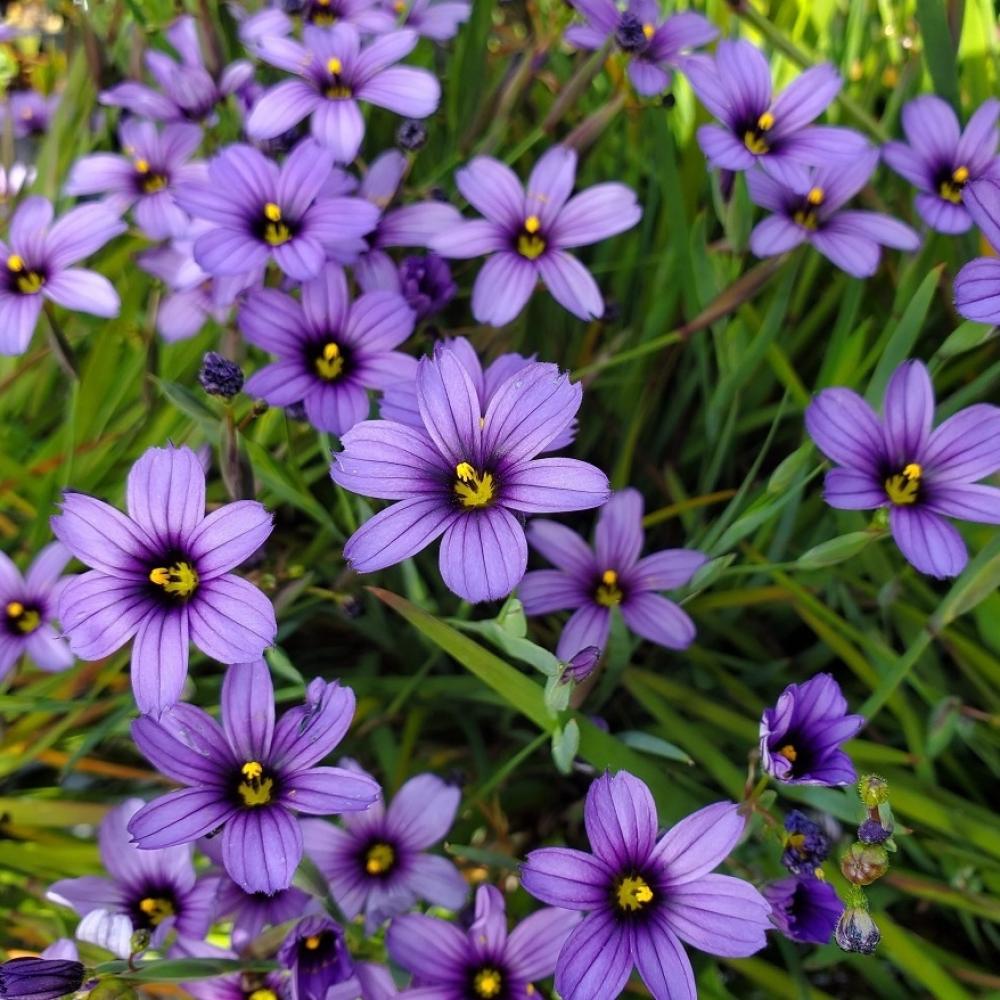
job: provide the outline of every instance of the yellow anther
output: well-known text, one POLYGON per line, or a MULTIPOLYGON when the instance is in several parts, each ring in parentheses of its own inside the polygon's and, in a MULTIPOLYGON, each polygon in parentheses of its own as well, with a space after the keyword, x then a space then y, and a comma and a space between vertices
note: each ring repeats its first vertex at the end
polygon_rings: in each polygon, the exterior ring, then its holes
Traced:
POLYGON ((497 996, 501 993, 503 985, 502 977, 499 971, 491 968, 484 968, 475 975, 473 982, 473 989, 478 996, 489 999, 497 996))
POLYGON ((321 943, 321 935, 310 935, 303 940, 304 947, 308 950, 317 950, 321 943))
POLYGON ((245 779, 237 785, 237 791, 246 807, 255 807, 268 804, 272 797, 273 781, 272 777, 264 777, 264 769, 261 763, 257 761, 246 761, 241 768, 241 773, 245 779))
POLYGON ((813 870, 813 874, 816 879, 823 881, 826 879, 825 873, 821 867, 817 867, 813 870))
POLYGON ((793 763, 797 760, 798 755, 797 751, 793 745, 787 744, 778 750, 778 754, 793 763))
POLYGON ((810 189, 807 195, 807 200, 809 204, 816 206, 823 204, 825 196, 823 189, 817 186, 810 189))
POLYGON ((922 467, 916 463, 908 463, 903 470, 903 475, 910 480, 919 480, 922 475, 922 467))
POLYGON ((165 920, 175 914, 174 905, 169 899, 146 897, 139 902, 139 910, 149 918, 149 922, 153 927, 157 927, 165 920))
POLYGON ((278 1000, 276 992, 268 988, 261 988, 253 991, 249 996, 248 1000, 278 1000))
POLYGON ((260 778, 263 773, 263 767, 260 762, 254 761, 245 762, 241 769, 241 773, 246 777, 251 780, 260 778))
POLYGON ((151 570, 148 577, 152 583, 163 588, 167 593, 184 598, 190 597, 198 587, 200 580, 197 570, 187 562, 181 561, 169 567, 157 567, 151 570))
POLYGON ((621 910, 635 912, 654 900, 654 893, 652 889, 642 876, 635 875, 622 878, 617 887, 616 896, 618 905, 621 910))
POLYGON ((469 462, 461 462, 455 467, 456 481, 454 485, 454 491, 458 497, 462 506, 469 508, 477 508, 484 507, 492 501, 495 491, 493 474, 487 472, 479 473, 469 462))
POLYGON ((141 174, 149 173, 150 165, 147 160, 141 158, 134 161, 134 165, 137 172, 141 174))
POLYGON ((341 60, 336 57, 331 57, 327 62, 327 70, 332 75, 338 75, 342 73, 343 67, 341 60))
POLYGON ((339 346, 335 342, 330 342, 325 345, 322 352, 324 359, 329 361, 338 358, 340 354, 339 346))
POLYGON ((649 23, 645 23, 642 27, 643 34, 647 40, 652 38, 655 33, 655 26, 649 23))
POLYGON ((395 862, 395 852, 390 845, 383 843, 378 843, 369 848, 366 854, 365 869, 369 875, 382 875, 391 869, 395 862))
POLYGON ((24 606, 21 602, 15 601, 11 601, 6 606, 6 612, 9 617, 14 618, 20 617, 24 612, 24 606))
POLYGON ((341 375, 344 365, 344 358, 337 343, 332 341, 324 345, 320 354, 315 360, 315 368, 320 377, 331 382, 341 375))
POLYGON ((266 218, 272 222, 279 222, 282 218, 282 213, 280 207, 275 203, 269 202, 265 204, 263 211, 266 218))
POLYGON ((15 272, 23 271, 25 266, 22 258, 16 254, 10 254, 7 259, 7 266, 10 271, 15 272))
POLYGON ((914 504, 918 498, 922 473, 922 467, 917 463, 908 463, 903 469, 901 473, 888 477, 884 483, 887 496, 893 504, 906 506, 914 504))
POLYGON ((966 166, 962 165, 953 170, 952 179, 959 184, 965 184, 968 180, 970 175, 969 170, 966 166))
POLYGON ((524 230, 530 234, 534 234, 538 232, 541 224, 537 215, 529 215, 524 222, 524 230))
POLYGON ((767 131, 771 129, 775 122, 773 114, 769 111, 765 111, 758 119, 757 126, 761 131, 767 131))
POLYGON ((407 7, 406 0, 395 0, 395 3, 393 5, 394 12, 398 15, 402 14, 406 11, 407 7))
POLYGON ((618 585, 619 575, 614 569, 606 569, 601 576, 601 581, 593 595, 597 603, 605 607, 614 607, 620 604, 623 598, 623 593, 618 585))
POLYGON ((608 586, 612 586, 616 584, 618 579, 618 575, 616 571, 609 569, 603 572, 602 577, 602 582, 608 586))
POLYGON ((456 475, 458 479, 468 482, 475 478, 475 469, 467 462, 461 462, 456 467, 456 475))

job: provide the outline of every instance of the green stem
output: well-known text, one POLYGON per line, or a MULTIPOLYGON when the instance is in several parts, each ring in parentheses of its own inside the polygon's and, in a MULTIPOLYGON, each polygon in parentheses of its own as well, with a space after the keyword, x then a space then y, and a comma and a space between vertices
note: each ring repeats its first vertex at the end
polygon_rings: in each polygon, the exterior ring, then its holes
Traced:
POLYGON ((53 307, 47 301, 44 306, 49 329, 49 339, 54 355, 68 377, 75 382, 79 380, 79 369, 73 350, 65 336, 55 316, 53 307))

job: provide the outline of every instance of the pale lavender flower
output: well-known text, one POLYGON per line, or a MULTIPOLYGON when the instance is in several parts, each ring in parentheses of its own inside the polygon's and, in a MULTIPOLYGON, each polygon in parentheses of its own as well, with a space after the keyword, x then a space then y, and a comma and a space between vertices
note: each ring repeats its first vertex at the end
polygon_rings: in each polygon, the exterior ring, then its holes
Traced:
POLYGON ((460 192, 485 218, 456 225, 432 239, 430 248, 446 257, 467 258, 490 255, 476 278, 472 299, 473 316, 480 322, 500 327, 514 319, 524 307, 540 278, 558 303, 580 319, 601 317, 605 303, 595 280, 583 264, 566 250, 594 243, 627 230, 637 223, 642 213, 630 188, 617 183, 600 183, 571 198, 578 160, 574 150, 558 144, 542 156, 532 171, 525 190, 511 168, 490 157, 478 156, 456 174, 456 183, 460 192))
POLYGON ((421 36, 441 43, 452 38, 457 34, 460 25, 467 21, 470 15, 472 4, 467 0, 383 0, 384 7, 395 18, 399 18, 403 27, 414 30, 421 36))
POLYGON ((0 134, 6 130, 8 120, 15 139, 42 135, 48 131, 53 116, 59 104, 59 94, 44 95, 34 90, 20 90, 11 92, 7 100, 0 103, 0 134))
POLYGON ((415 314, 418 322, 443 310, 455 297, 457 290, 449 265, 442 257, 433 253, 406 256, 397 264, 387 256, 374 253, 366 255, 366 265, 360 272, 356 272, 357 281, 365 291, 392 291, 402 295, 415 314))
MULTIPOLYGON (((961 269, 954 282, 955 309, 965 318, 978 322, 1000 324, 1000 259, 996 256, 976 258, 961 269)), ((963 193, 963 204, 996 253, 1000 255, 1000 179, 988 177, 969 184, 963 193)))

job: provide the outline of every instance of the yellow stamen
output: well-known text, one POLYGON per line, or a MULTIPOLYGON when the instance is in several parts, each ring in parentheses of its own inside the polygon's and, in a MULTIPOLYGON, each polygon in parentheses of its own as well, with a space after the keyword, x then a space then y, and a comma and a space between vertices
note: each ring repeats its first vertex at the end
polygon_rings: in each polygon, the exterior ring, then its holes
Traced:
POLYGON ((268 988, 261 988, 253 991, 249 996, 248 1000, 278 1000, 278 997, 275 991, 268 988))
POLYGON ((19 272, 24 270, 24 261, 18 254, 10 254, 7 259, 7 266, 10 271, 15 272, 19 272))
POLYGON ((397 15, 401 15, 405 12, 407 7, 406 0, 395 0, 393 7, 394 11, 397 15))
POLYGON ((773 126, 775 122, 773 114, 769 111, 766 111, 760 115, 756 126, 762 131, 769 131, 773 126))
POLYGON ((478 996, 489 999, 499 995, 503 987, 502 977, 499 971, 491 968, 484 968, 475 975, 473 982, 473 989, 478 996))
POLYGON ((275 203, 269 202, 265 204, 263 211, 266 218, 273 222, 279 222, 282 218, 282 213, 280 207, 275 203))
POLYGON ((524 230, 531 235, 537 233, 540 228, 540 221, 537 215, 529 215, 524 222, 524 230))
POLYGON ((518 236, 517 249, 520 254, 528 259, 533 260, 540 256, 546 249, 546 241, 539 233, 541 222, 537 215, 532 214, 527 217, 523 224, 523 232, 518 236))
POLYGON ((41 616, 37 610, 26 608, 21 601, 11 601, 5 607, 6 614, 18 631, 26 635, 36 630, 41 625, 41 616))
POLYGON ((637 875, 623 877, 616 888, 616 900, 620 909, 624 911, 635 912, 654 900, 654 893, 652 889, 642 876, 637 875))
POLYGON ((141 174, 149 173, 150 166, 147 160, 141 158, 134 161, 134 165, 137 172, 141 174))
POLYGON ((889 477, 885 480, 884 486, 889 500, 896 505, 906 506, 914 504, 918 498, 922 473, 922 467, 917 463, 908 463, 900 473, 889 477))
POLYGON ((264 769, 261 763, 257 761, 246 761, 241 768, 241 774, 247 779, 238 784, 237 791, 246 807, 255 807, 268 804, 272 799, 273 779, 269 777, 263 777, 264 769))
POLYGON ((271 246, 279 246, 291 239, 291 231, 286 223, 282 219, 282 213, 279 205, 269 202, 264 205, 263 212, 266 222, 263 233, 264 240, 271 246))
POLYGON ((778 754, 784 757, 790 762, 794 763, 797 759, 798 755, 797 751, 793 745, 787 744, 778 750, 778 754))
POLYGON ((383 874, 391 869, 395 862, 395 852, 389 844, 378 843, 369 848, 366 854, 365 869, 369 875, 378 875, 383 874))
POLYGON ((310 935, 303 940, 304 947, 308 950, 316 950, 319 948, 321 941, 321 935, 310 935))
POLYGON ((493 474, 487 472, 479 473, 469 462, 461 462, 455 467, 456 481, 454 485, 454 491, 459 498, 462 506, 469 508, 479 508, 487 506, 493 499, 495 490, 493 474))
POLYGON ((318 374, 325 380, 332 381, 341 375, 344 365, 344 359, 341 353, 339 345, 332 341, 325 344, 320 355, 314 362, 318 374))
POLYGON ((146 897, 140 901, 139 908, 149 919, 150 924, 154 927, 158 927, 163 921, 175 914, 174 906, 170 900, 160 898, 146 897))
POLYGON ((968 168, 963 165, 955 169, 952 174, 952 179, 959 184, 964 184, 968 181, 970 174, 968 168))
POLYGON ((655 33, 655 26, 649 23, 645 23, 642 27, 643 34, 647 40, 652 38, 655 33))
POLYGON ((608 586, 612 586, 616 584, 618 579, 618 575, 615 570, 608 569, 603 572, 602 577, 602 582, 608 586))
POLYGON ((199 575, 195 568, 185 561, 180 561, 169 567, 156 567, 149 572, 149 580, 154 584, 163 588, 165 592, 183 598, 189 598, 199 586, 200 580, 199 575))
POLYGON ((24 611, 24 607, 22 603, 15 601, 11 601, 6 606, 6 612, 9 617, 14 618, 20 617, 24 611))
POLYGON ((342 73, 343 68, 342 61, 336 57, 331 57, 327 62, 327 70, 332 75, 338 75, 342 73))
POLYGON ((825 193, 821 187, 812 187, 807 195, 807 200, 809 204, 816 206, 823 204, 825 196, 825 193))
POLYGON ((601 576, 601 583, 597 586, 594 596, 597 603, 605 607, 614 607, 620 604, 623 598, 623 594, 618 584, 618 573, 612 569, 606 569, 601 576))

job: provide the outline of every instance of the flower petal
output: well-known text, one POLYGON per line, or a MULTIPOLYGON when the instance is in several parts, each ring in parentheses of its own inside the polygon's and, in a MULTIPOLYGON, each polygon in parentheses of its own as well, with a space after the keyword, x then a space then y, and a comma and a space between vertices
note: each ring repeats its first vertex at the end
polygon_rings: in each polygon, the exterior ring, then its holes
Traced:
POLYGON ((669 885, 682 885, 696 880, 716 868, 729 854, 741 838, 746 820, 738 813, 736 804, 718 801, 689 815, 673 826, 660 840, 654 849, 652 859, 663 869, 669 885))
POLYGON ((402 499, 372 517, 351 536, 344 548, 344 556, 356 572, 365 573, 392 566, 409 558, 424 549, 450 527, 460 515, 439 497, 421 498, 402 499))
POLYGON ((697 991, 692 967, 682 944, 672 932, 662 914, 657 914, 652 921, 635 929, 633 947, 636 965, 643 981, 653 997, 663 1000, 697 1000, 697 991))
POLYGON ((568 620, 560 636, 555 655, 561 660, 567 661, 584 649, 591 646, 603 650, 607 642, 611 621, 611 613, 609 608, 600 605, 589 599, 568 620))
POLYGON ((525 613, 530 616, 545 614, 562 610, 574 610, 590 599, 582 580, 565 572, 556 570, 543 570, 526 573, 518 588, 518 594, 523 604, 525 613))
POLYGON ((606 773, 592 782, 586 799, 584 817, 589 841, 595 854, 615 871, 641 867, 646 861, 655 843, 657 828, 657 812, 650 790, 644 782, 627 772, 623 771, 614 774, 606 773))
POLYGON ((412 974, 418 980, 439 984, 452 982, 461 985, 467 962, 467 938, 454 924, 437 918, 418 914, 407 914, 393 920, 386 935, 386 946, 393 961, 412 974))
POLYGON ((135 843, 143 849, 154 849, 192 842, 224 824, 235 811, 234 806, 217 789, 185 788, 162 796, 145 805, 129 822, 128 829, 135 843))
POLYGON ((976 404, 954 414, 933 431, 923 453, 922 459, 930 479, 935 485, 947 483, 972 482, 994 474, 1000 467, 1000 408, 989 404, 976 404))
POLYGON ((646 592, 627 595, 621 606, 622 615, 629 628, 637 634, 668 649, 681 650, 688 648, 694 640, 696 633, 695 625, 688 614, 676 604, 656 593, 646 592))
POLYGON ((136 633, 132 651, 131 666, 132 688, 140 713, 157 715, 179 701, 187 675, 189 650, 189 622, 186 608, 168 609, 153 607, 140 624, 136 633))
POLYGON ((165 549, 171 546, 186 546, 191 533, 198 527, 205 515, 205 471, 191 448, 149 448, 132 467, 127 478, 126 502, 129 516, 165 549))
POLYGON ((569 934, 581 919, 579 912, 547 907, 531 914, 519 922, 508 937, 505 952, 505 958, 513 974, 520 979, 530 982, 547 978, 553 972, 560 952, 569 934))
POLYGON ((620 996, 632 970, 633 962, 631 942, 632 928, 618 923, 606 912, 596 912, 588 915, 569 935, 560 953, 555 974, 556 989, 563 1000, 612 1000, 620 996))
POLYGON ((474 158, 455 174, 455 182, 462 196, 482 215, 492 222, 508 229, 519 229, 523 222, 524 191, 517 177, 511 169, 499 161, 489 157, 480 156, 474 158))
POLYGON ((560 250, 550 250, 536 261, 541 278, 557 302, 578 318, 585 320, 602 317, 604 310, 604 298, 595 280, 589 271, 577 258, 560 250))
POLYGON ((824 482, 824 499, 830 506, 840 509, 857 509, 866 510, 884 506, 887 500, 884 484, 880 482, 875 471, 863 471, 845 468, 837 468, 827 471, 824 482))
POLYGON ((275 721, 274 688, 267 665, 262 659, 252 662, 234 664, 227 669, 222 686, 221 699, 221 717, 226 738, 236 755, 245 762, 266 760, 270 753, 275 721))
POLYGON ((306 704, 288 710, 278 721, 274 731, 271 753, 274 764, 287 772, 302 771, 313 766, 332 751, 348 731, 355 712, 356 702, 353 691, 334 682, 328 683, 316 678, 308 686, 306 704))
POLYGON ((155 543, 143 528, 106 503, 82 493, 66 492, 63 496, 61 513, 50 519, 55 536, 82 562, 110 576, 144 583, 156 549, 155 543))
POLYGON ((907 361, 900 365, 889 380, 883 405, 885 442, 887 455, 890 465, 901 469, 908 463, 920 461, 929 438, 934 414, 934 392, 928 370, 921 361, 907 361))
POLYGON ((590 549, 577 533, 557 522, 539 519, 531 521, 527 530, 529 545, 555 566, 571 575, 586 576, 595 575, 597 570, 596 560, 590 549))
POLYGON ((273 894, 289 887, 303 853, 302 834, 296 819, 282 806, 271 806, 237 812, 227 820, 222 836, 222 857, 227 873, 245 892, 273 894))
POLYGON ((273 516, 261 504, 254 501, 237 501, 221 507, 202 519, 188 539, 188 552, 196 562, 200 579, 210 580, 234 568, 254 554, 270 535, 273 529, 273 516))
POLYGON ((884 438, 880 421, 871 408, 857 393, 845 388, 824 389, 807 408, 805 415, 806 427, 815 444, 826 457, 840 465, 868 473, 874 472, 886 459, 884 438))
MULTIPOLYGON (((533 292, 538 278, 538 273, 536 264, 512 252, 504 250, 486 260, 477 277, 473 287, 472 305, 473 315, 478 322, 496 326, 502 326, 512 321, 521 311, 533 292)), ((435 241, 435 249, 447 255, 449 251, 440 249, 440 244, 435 241)))
POLYGON ((461 800, 461 790, 456 786, 448 783, 433 774, 420 774, 406 781, 392 799, 386 814, 387 825, 404 844, 416 851, 425 850, 445 838, 455 819, 461 800))
POLYGON ((957 576, 964 568, 968 560, 967 549, 961 536, 955 528, 938 514, 920 507, 905 507, 893 506, 890 510, 890 526, 893 537, 905 558, 920 572, 941 579, 957 576))
POLYGON ((228 573, 201 583, 193 601, 188 604, 192 642, 207 655, 223 663, 246 663, 258 659, 274 641, 277 629, 273 607, 267 597, 257 588, 247 581, 228 573))
POLYGON ((540 848, 529 853, 522 867, 521 876, 523 888, 530 894, 550 905, 572 910, 594 910, 607 905, 609 891, 615 874, 604 861, 594 855, 566 848, 540 848))
POLYGON ((445 531, 440 546, 439 566, 444 582, 452 592, 472 603, 501 599, 512 592, 524 575, 527 563, 527 545, 523 529, 514 516, 503 507, 492 507, 480 513, 457 513, 445 531))

